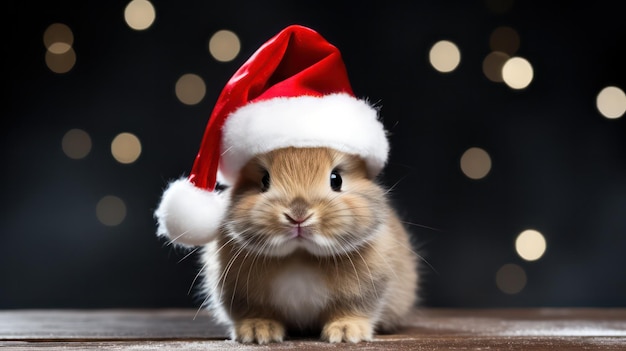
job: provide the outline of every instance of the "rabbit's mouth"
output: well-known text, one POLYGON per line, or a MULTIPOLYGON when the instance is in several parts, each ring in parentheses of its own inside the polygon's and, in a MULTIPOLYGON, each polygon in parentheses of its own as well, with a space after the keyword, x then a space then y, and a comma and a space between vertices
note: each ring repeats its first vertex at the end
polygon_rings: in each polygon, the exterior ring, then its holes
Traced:
POLYGON ((289 239, 294 240, 309 240, 313 234, 313 231, 309 225, 305 225, 298 223, 288 228, 288 233, 289 239))

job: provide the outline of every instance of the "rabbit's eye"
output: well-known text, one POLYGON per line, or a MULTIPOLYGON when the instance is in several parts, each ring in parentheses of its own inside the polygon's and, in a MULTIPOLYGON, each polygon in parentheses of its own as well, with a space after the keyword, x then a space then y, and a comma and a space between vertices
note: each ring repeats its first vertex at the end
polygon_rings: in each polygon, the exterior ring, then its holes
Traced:
POLYGON ((330 185, 332 190, 336 192, 342 191, 341 190, 342 185, 342 181, 341 174, 340 176, 338 169, 337 171, 336 169, 331 172, 330 177, 330 185))
POLYGON ((261 191, 264 192, 265 192, 269 189, 270 185, 270 176, 268 171, 264 171, 264 174, 261 180, 261 191))

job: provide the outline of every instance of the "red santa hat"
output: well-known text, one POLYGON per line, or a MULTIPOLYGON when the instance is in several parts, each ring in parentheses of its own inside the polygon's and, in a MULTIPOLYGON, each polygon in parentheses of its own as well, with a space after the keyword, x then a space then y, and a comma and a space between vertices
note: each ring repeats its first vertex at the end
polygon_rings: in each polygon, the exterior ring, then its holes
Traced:
POLYGON ((207 125, 199 151, 189 177, 171 182, 164 192, 155 214, 158 224, 157 234, 184 245, 202 245, 213 239, 225 217, 230 200, 228 192, 215 192, 218 172, 226 184, 235 183, 243 166, 256 155, 283 147, 328 147, 359 156, 365 160, 370 176, 375 177, 386 164, 389 148, 384 128, 378 117, 377 108, 354 96, 340 52, 316 32, 303 26, 294 25, 286 28, 261 46, 230 79, 219 96, 207 125))

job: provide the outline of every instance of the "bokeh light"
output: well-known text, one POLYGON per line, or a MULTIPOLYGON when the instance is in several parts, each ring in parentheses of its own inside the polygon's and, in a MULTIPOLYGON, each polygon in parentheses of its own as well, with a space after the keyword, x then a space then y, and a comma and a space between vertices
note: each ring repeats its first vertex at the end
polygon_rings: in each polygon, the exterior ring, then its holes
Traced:
POLYGON ((446 40, 442 40, 434 44, 429 53, 429 59, 432 66, 438 71, 443 73, 447 73, 452 71, 457 68, 460 62, 461 56, 460 52, 458 48, 455 44, 451 42, 446 40))
POLYGON ((520 39, 518 33, 512 27, 503 26, 495 29, 490 36, 489 44, 492 51, 497 51, 505 53, 511 56, 515 54, 519 48, 520 43, 520 39))
POLYGON ((503 292, 507 294, 517 294, 523 290, 527 283, 527 276, 523 268, 518 265, 509 263, 502 266, 496 273, 496 284, 499 289, 503 292))
POLYGON ((151 2, 144 0, 133 0, 127 4, 124 13, 124 18, 126 22, 129 27, 135 30, 144 30, 150 27, 154 23, 156 15, 155 9, 151 2))
POLYGON ((597 108, 602 115, 607 118, 611 119, 615 119, 623 116, 626 111, 626 95, 623 90, 615 86, 609 86, 602 89, 597 96, 596 100, 596 104, 597 108))
POLYGON ((502 71, 502 77, 505 83, 510 87, 514 89, 524 89, 530 84, 533 79, 534 72, 532 66, 529 61, 521 57, 511 57, 504 65, 502 71))
POLYGON ((491 159, 488 153, 484 150, 480 148, 476 147, 472 147, 464 152, 460 160, 460 166, 463 173, 468 177, 472 179, 479 179, 483 178, 490 172, 491 168, 491 159))
POLYGON ((238 37, 234 32, 227 30, 220 30, 213 34, 209 41, 209 52, 217 61, 224 62, 231 61, 236 58, 240 51, 241 47, 240 41, 238 37))
POLYGON ((99 221, 103 224, 107 226, 116 226, 122 223, 126 216, 126 206, 123 200, 116 196, 108 195, 99 200, 96 206, 96 215, 99 221))
POLYGON ((119 133, 113 140, 111 144, 111 152, 114 158, 120 163, 127 164, 135 162, 139 157, 141 153, 142 149, 140 141, 137 136, 131 133, 119 133))
POLYGON ((515 247, 516 251, 521 258, 528 261, 533 261, 537 260, 543 256, 546 250, 547 245, 544 236, 539 232, 535 230, 530 229, 526 230, 519 234, 515 242, 515 247))
POLYGON ((52 71, 60 74, 69 72, 74 66, 76 62, 76 55, 72 47, 69 50, 61 54, 56 54, 50 51, 46 51, 45 58, 45 62, 48 68, 52 71))
POLYGON ((53 72, 61 74, 69 72, 74 66, 76 62, 76 55, 72 46, 74 41, 74 37, 70 28, 66 25, 62 23, 53 23, 45 29, 43 36, 43 41, 46 48, 45 58, 45 62, 48 68, 53 72))
POLYGON ((506 53, 495 51, 488 54, 483 61, 483 72, 488 79, 494 82, 500 83, 503 82, 502 73, 502 69, 505 63, 510 57, 506 53))
POLYGON ((73 159, 81 159, 87 156, 91 150, 92 144, 91 139, 88 133, 83 130, 79 129, 72 129, 65 133, 62 139, 62 149, 66 156, 73 159))
POLYGON ((45 31, 43 37, 44 44, 47 50, 54 54, 63 54, 70 50, 72 47, 74 39, 73 33, 70 28, 66 25, 62 23, 52 23, 45 31))
POLYGON ((178 99, 183 103, 189 105, 194 105, 200 102, 204 97, 206 93, 206 87, 205 83, 203 79, 197 75, 193 74, 183 74, 177 81, 175 87, 175 93, 178 99))

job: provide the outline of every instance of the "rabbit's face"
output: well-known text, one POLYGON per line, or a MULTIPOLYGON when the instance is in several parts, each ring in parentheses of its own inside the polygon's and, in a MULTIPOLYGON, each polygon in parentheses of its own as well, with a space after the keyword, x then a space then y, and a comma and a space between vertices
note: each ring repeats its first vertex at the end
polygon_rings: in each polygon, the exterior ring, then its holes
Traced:
POLYGON ((225 223, 227 236, 241 248, 264 256, 284 256, 299 250, 304 250, 316 256, 326 256, 345 255, 368 243, 377 233, 377 229, 383 220, 386 206, 384 191, 368 177, 365 163, 358 157, 326 148, 293 148, 289 147, 272 151, 254 158, 244 168, 239 180, 232 190, 232 204, 225 223))

